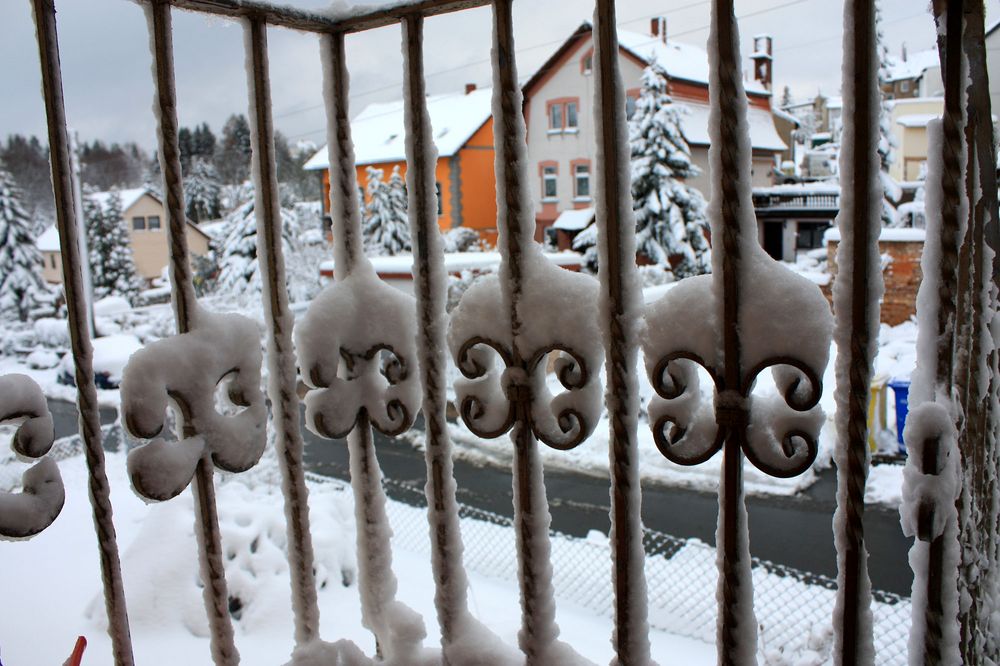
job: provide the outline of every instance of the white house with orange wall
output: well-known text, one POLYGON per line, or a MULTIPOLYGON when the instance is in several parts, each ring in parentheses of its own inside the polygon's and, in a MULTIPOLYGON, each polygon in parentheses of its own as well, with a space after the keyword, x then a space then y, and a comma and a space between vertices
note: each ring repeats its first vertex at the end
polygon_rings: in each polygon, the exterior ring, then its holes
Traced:
MULTIPOLYGON (((137 271, 142 278, 149 280, 160 277, 169 260, 165 210, 160 196, 145 188, 118 190, 121 199, 123 216, 129 231, 129 238, 137 271)), ((62 271, 58 232, 54 225, 44 231, 35 242, 43 257, 43 277, 50 284, 62 283, 62 271)), ((192 222, 187 222, 187 236, 189 251, 194 255, 206 255, 209 250, 209 237, 192 222)), ((103 208, 107 207, 111 192, 99 192, 88 195, 103 208)))
MULTIPOLYGON (((540 241, 544 231, 564 211, 592 207, 593 167, 596 156, 596 138, 593 119, 594 80, 593 31, 590 23, 583 23, 523 86, 528 132, 528 163, 534 174, 532 192, 537 224, 536 236, 540 241)), ((665 19, 652 19, 650 35, 619 30, 619 61, 630 110, 640 92, 642 71, 654 60, 667 71, 668 89, 675 103, 683 104, 686 110, 681 128, 692 150, 692 160, 701 170, 702 174, 688 182, 710 198, 708 154, 708 55, 703 49, 667 38, 665 19)), ((771 109, 771 38, 766 36, 756 37, 753 68, 755 78, 745 82, 749 106, 749 122, 753 153, 752 179, 755 186, 770 186, 777 157, 787 147, 776 130, 771 109)))

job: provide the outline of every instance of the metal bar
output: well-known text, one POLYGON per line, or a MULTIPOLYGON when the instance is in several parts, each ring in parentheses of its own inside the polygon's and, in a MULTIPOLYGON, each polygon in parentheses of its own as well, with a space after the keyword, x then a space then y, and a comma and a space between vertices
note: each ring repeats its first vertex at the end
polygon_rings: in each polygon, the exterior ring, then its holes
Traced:
MULTIPOLYGON (((722 231, 722 302, 724 381, 727 393, 737 392, 742 385, 741 346, 739 335, 742 200, 738 177, 750 157, 741 151, 740 121, 746 103, 742 89, 738 36, 733 0, 714 0, 712 17, 717 52, 716 67, 712 80, 719 88, 709 92, 718 106, 719 138, 720 146, 711 146, 718 154, 718 171, 713 174, 713 197, 719 197, 722 231)), ((745 626, 743 610, 752 612, 752 587, 747 590, 746 583, 751 580, 750 563, 745 547, 747 520, 742 489, 743 444, 746 436, 746 414, 733 418, 734 410, 717 411, 718 426, 724 433, 722 484, 720 491, 720 521, 717 547, 721 550, 721 571, 718 596, 719 610, 717 645, 719 664, 740 665, 743 655, 756 651, 756 626, 745 626)))
POLYGON ((644 664, 650 661, 641 515, 641 501, 631 501, 638 497, 639 479, 637 430, 639 406, 637 381, 638 342, 632 332, 638 330, 640 295, 635 257, 635 224, 627 165, 630 157, 625 112, 624 89, 619 64, 615 0, 597 0, 594 30, 597 72, 595 97, 602 112, 594 115, 598 144, 597 223, 603 252, 599 260, 602 271, 600 310, 606 329, 610 332, 605 347, 608 394, 616 397, 609 405, 611 463, 611 540, 613 544, 612 574, 615 588, 615 625, 613 641, 619 664, 644 664))
POLYGON ((274 26, 321 34, 360 32, 401 22, 404 18, 416 16, 427 17, 488 5, 490 0, 424 0, 405 5, 391 2, 362 11, 352 12, 338 19, 333 12, 327 14, 312 12, 289 6, 276 5, 258 0, 166 0, 179 9, 222 16, 234 19, 245 19, 252 18, 274 26))
POLYGON ((871 604, 863 520, 865 488, 869 465, 869 453, 867 420, 874 345, 879 325, 879 302, 871 293, 873 281, 881 281, 878 247, 882 201, 877 155, 878 100, 875 7, 871 0, 851 0, 845 7, 844 52, 852 54, 852 67, 845 63, 843 82, 846 108, 851 109, 853 121, 847 126, 842 140, 850 149, 842 167, 843 173, 850 174, 851 198, 844 200, 838 224, 852 231, 852 245, 841 244, 837 262, 843 274, 852 276, 849 286, 841 282, 834 284, 838 333, 849 335, 850 345, 838 355, 837 376, 847 378, 848 413, 846 419, 838 419, 838 506, 835 517, 839 578, 837 607, 841 613, 833 619, 841 629, 835 651, 837 662, 846 666, 865 663, 864 655, 873 653, 873 636, 866 620, 871 604))
POLYGON ((438 620, 442 636, 443 658, 447 664, 447 646, 456 638, 456 625, 468 615, 467 579, 462 560, 462 548, 456 489, 447 423, 446 329, 447 319, 445 302, 447 287, 443 248, 437 223, 435 192, 435 155, 430 118, 427 110, 423 54, 423 17, 416 16, 403 19, 404 85, 408 102, 405 110, 408 194, 410 225, 414 248, 417 316, 419 321, 418 344, 423 353, 419 364, 424 395, 422 407, 426 435, 425 458, 427 469, 426 491, 438 620))
POLYGON ((266 25, 257 18, 247 21, 248 45, 252 66, 248 71, 248 87, 252 101, 249 112, 256 198, 255 208, 258 256, 263 268, 263 296, 265 300, 269 333, 268 356, 270 367, 268 387, 275 422, 275 441, 284 494, 296 643, 301 645, 319 636, 319 612, 315 580, 313 547, 309 527, 308 491, 304 481, 303 452, 304 445, 301 433, 296 364, 292 337, 293 317, 289 307, 282 243, 282 228, 274 148, 274 135, 268 66, 266 25))
MULTIPOLYGON (((155 0, 147 5, 147 20, 152 39, 155 79, 155 97, 160 166, 164 181, 173 308, 178 335, 188 333, 195 327, 198 309, 190 268, 186 232, 187 222, 183 190, 183 176, 180 159, 172 36, 172 19, 170 4, 163 0, 155 0)), ((210 455, 204 455, 198 463, 195 479, 194 495, 197 505, 195 530, 200 544, 199 560, 209 579, 204 581, 203 595, 211 633, 211 648, 216 664, 234 664, 239 662, 228 605, 228 596, 215 501, 214 480, 214 465, 210 455)), ((182 427, 185 438, 198 435, 187 422, 182 427)))
MULTIPOLYGON (((523 163, 526 130, 516 69, 511 0, 493 0, 494 41, 491 65, 498 81, 493 93, 500 114, 494 116, 495 167, 498 199, 506 209, 506 215, 498 221, 498 242, 502 255, 500 278, 509 288, 509 298, 504 298, 511 325, 511 361, 507 367, 523 372, 527 350, 523 349, 520 303, 525 288, 524 261, 533 241, 534 217, 527 191, 527 165, 523 163)), ((522 626, 519 636, 519 643, 529 666, 544 664, 545 652, 557 636, 548 526, 549 517, 538 445, 530 427, 531 393, 524 385, 510 385, 506 394, 514 409, 515 421, 510 435, 514 448, 514 506, 522 614, 522 626)))
POLYGON ((134 664, 121 569, 108 484, 93 367, 93 351, 89 334, 86 297, 84 293, 79 236, 79 225, 74 206, 74 195, 55 12, 54 0, 32 0, 41 68, 43 96, 46 110, 53 188, 59 237, 71 348, 74 360, 81 434, 89 473, 88 483, 98 544, 108 626, 114 661, 117 666, 130 666, 134 664))

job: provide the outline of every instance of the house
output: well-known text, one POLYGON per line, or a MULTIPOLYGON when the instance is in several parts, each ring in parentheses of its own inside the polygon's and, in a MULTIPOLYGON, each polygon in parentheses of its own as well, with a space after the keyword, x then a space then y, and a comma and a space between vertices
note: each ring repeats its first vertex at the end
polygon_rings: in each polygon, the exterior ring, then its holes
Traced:
POLYGON ((944 93, 944 89, 938 50, 934 48, 908 54, 904 43, 899 59, 889 55, 886 80, 882 84, 882 90, 887 99, 899 100, 913 98, 941 97, 944 93))
MULTIPOLYGON (((584 23, 569 37, 523 86, 528 133, 528 165, 535 177, 531 187, 537 222, 536 237, 540 240, 564 210, 592 208, 593 172, 597 145, 592 109, 594 94, 594 45, 592 24, 584 23)), ((685 108, 682 128, 692 151, 692 160, 703 172, 688 182, 707 196, 711 196, 708 158, 709 72, 708 57, 704 49, 668 39, 665 19, 657 18, 652 20, 650 35, 619 30, 619 62, 627 96, 627 107, 630 113, 639 95, 643 70, 654 61, 666 70, 670 95, 685 108)), ((749 105, 749 122, 753 151, 753 183, 759 186, 770 185, 777 156, 788 147, 776 131, 771 108, 771 38, 763 35, 755 39, 754 70, 759 78, 746 82, 749 105)))
POLYGON ((895 141, 893 149, 893 160, 889 170, 890 176, 900 182, 923 180, 925 175, 929 149, 927 127, 931 120, 942 117, 944 106, 943 97, 910 97, 889 102, 892 133, 895 141))
MULTIPOLYGON (((476 230, 487 243, 495 244, 497 211, 494 169, 493 126, 491 111, 491 89, 478 89, 470 83, 463 93, 429 96, 426 101, 438 154, 436 169, 436 183, 438 195, 438 222, 442 231, 461 226, 476 230)), ((404 109, 404 101, 370 104, 351 123, 358 183, 362 197, 367 183, 367 167, 383 169, 386 180, 396 166, 404 176, 406 171, 404 109)), ((325 146, 305 163, 304 169, 322 171, 324 223, 329 230, 330 186, 328 152, 325 146)))
POLYGON ((769 255, 778 260, 794 262, 798 251, 805 251, 824 247, 824 232, 832 227, 839 210, 840 185, 835 182, 813 182, 754 188, 752 196, 758 227, 758 238, 761 245, 769 255))
MULTIPOLYGON (((160 276, 168 263, 169 253, 166 225, 166 214, 162 200, 157 194, 146 188, 120 190, 123 217, 128 227, 133 257, 138 274, 147 281, 160 276)), ((43 257, 43 277, 48 283, 57 284, 62 283, 62 269, 58 231, 54 225, 44 231, 35 242, 43 257)), ((209 237, 191 221, 187 221, 187 239, 190 252, 194 255, 206 255, 209 250, 209 237)), ((107 207, 111 192, 98 192, 90 195, 103 209, 107 207)))

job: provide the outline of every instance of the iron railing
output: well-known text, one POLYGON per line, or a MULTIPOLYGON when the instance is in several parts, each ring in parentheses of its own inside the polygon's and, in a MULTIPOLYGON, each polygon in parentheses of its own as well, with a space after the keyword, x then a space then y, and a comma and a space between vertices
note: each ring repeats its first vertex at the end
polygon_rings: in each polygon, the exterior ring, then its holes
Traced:
MULTIPOLYGON (((164 426, 162 416, 144 411, 141 404, 178 404, 182 425, 176 442, 157 441, 132 452, 129 465, 135 490, 153 499, 168 499, 192 482, 213 660, 218 664, 237 664, 214 497, 214 468, 245 470, 261 455, 265 420, 258 353, 241 354, 220 341, 220 317, 201 309, 194 296, 186 248, 170 21, 173 7, 239 20, 246 31, 258 241, 268 325, 268 386, 286 506, 296 643, 304 646, 320 636, 303 466, 296 368, 311 388, 305 402, 310 426, 324 437, 348 435, 356 506, 363 622, 375 635, 379 656, 397 656, 394 600, 385 500, 371 428, 398 435, 422 409, 427 431, 428 523, 444 661, 468 625, 461 529, 445 415, 445 351, 449 345, 465 378, 456 388, 466 425, 485 437, 509 433, 514 449, 514 506, 522 621, 520 645, 528 664, 547 664, 557 647, 554 623, 554 573, 539 442, 562 450, 580 444, 596 426, 601 390, 597 361, 604 355, 611 452, 612 530, 607 568, 613 584, 614 644, 619 664, 650 664, 649 622, 637 455, 637 364, 640 345, 658 396, 649 409, 656 443, 665 457, 688 466, 723 455, 718 536, 717 650, 720 664, 751 664, 757 649, 753 573, 742 481, 743 457, 771 476, 791 476, 805 471, 816 455, 815 411, 833 323, 819 290, 801 289, 757 248, 750 182, 751 155, 733 0, 713 0, 710 51, 713 276, 686 281, 644 312, 638 289, 623 85, 619 67, 614 0, 595 0, 596 201, 601 271, 591 299, 553 310, 545 295, 555 274, 537 256, 524 146, 526 130, 515 60, 512 0, 422 0, 337 18, 250 0, 143 0, 152 37, 160 161, 164 179, 177 336, 132 359, 133 377, 152 373, 151 355, 181 354, 193 340, 203 345, 205 376, 182 386, 166 375, 123 387, 124 422, 135 435, 152 439, 164 426), (498 242, 503 261, 498 281, 468 293, 464 305, 491 311, 492 323, 453 314, 448 339, 442 250, 434 208, 433 145, 424 98, 422 26, 425 17, 492 4, 498 242), (310 306, 295 356, 281 250, 266 37, 268 25, 321 34, 328 119, 336 283, 310 306), (398 22, 403 26, 409 213, 415 248, 416 302, 379 285, 362 250, 349 117, 344 35, 398 22), (202 410, 223 381, 243 410, 239 427, 202 410), (757 375, 771 367, 783 395, 766 410, 752 393, 757 375), (166 454, 188 454, 191 466, 165 480, 149 476, 166 454), (543 385, 544 360, 553 351, 565 393, 553 399, 543 385), (336 316, 345 297, 367 288, 366 307, 350 322, 336 316), (384 326, 376 339, 357 332, 376 317, 417 333, 402 341, 384 326), (697 409, 699 364, 715 383, 715 403, 697 409), (811 350, 779 334, 807 320, 811 350), (543 326, 539 318, 559 316, 558 326, 543 326)), ((924 429, 910 436, 913 478, 928 477, 910 493, 919 564, 914 591, 914 662, 943 663, 958 649, 967 664, 998 658, 983 590, 997 581, 997 354, 985 329, 1000 285, 1000 241, 981 4, 973 0, 934 0, 947 93, 937 221, 929 224, 925 275, 936 274, 926 301, 939 326, 921 329, 920 365, 937 367, 915 401, 945 406, 943 419, 918 418, 924 429), (959 477, 956 507, 934 492, 948 473, 959 477)), ((838 509, 835 517, 839 575, 833 617, 836 663, 865 664, 873 661, 872 600, 862 519, 868 463, 866 410, 878 316, 880 188, 877 159, 877 77, 874 3, 846 0, 845 31, 842 242, 834 303, 838 340, 838 509)), ((102 449, 84 294, 53 0, 32 0, 38 39, 76 385, 115 664, 132 664, 132 648, 102 449)), ((44 419, 43 413, 5 410, 4 418, 44 419)), ((229 336, 245 329, 238 316, 223 325, 229 336)))

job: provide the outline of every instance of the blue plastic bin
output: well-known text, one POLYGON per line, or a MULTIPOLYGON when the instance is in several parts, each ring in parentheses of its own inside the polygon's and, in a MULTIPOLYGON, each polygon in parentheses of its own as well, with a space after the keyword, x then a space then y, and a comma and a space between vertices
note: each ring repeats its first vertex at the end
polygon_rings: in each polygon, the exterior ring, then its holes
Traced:
POLYGON ((896 422, 897 431, 898 447, 900 453, 906 456, 906 447, 904 442, 903 435, 908 408, 908 393, 910 385, 909 379, 894 379, 887 384, 893 390, 895 398, 896 422))

